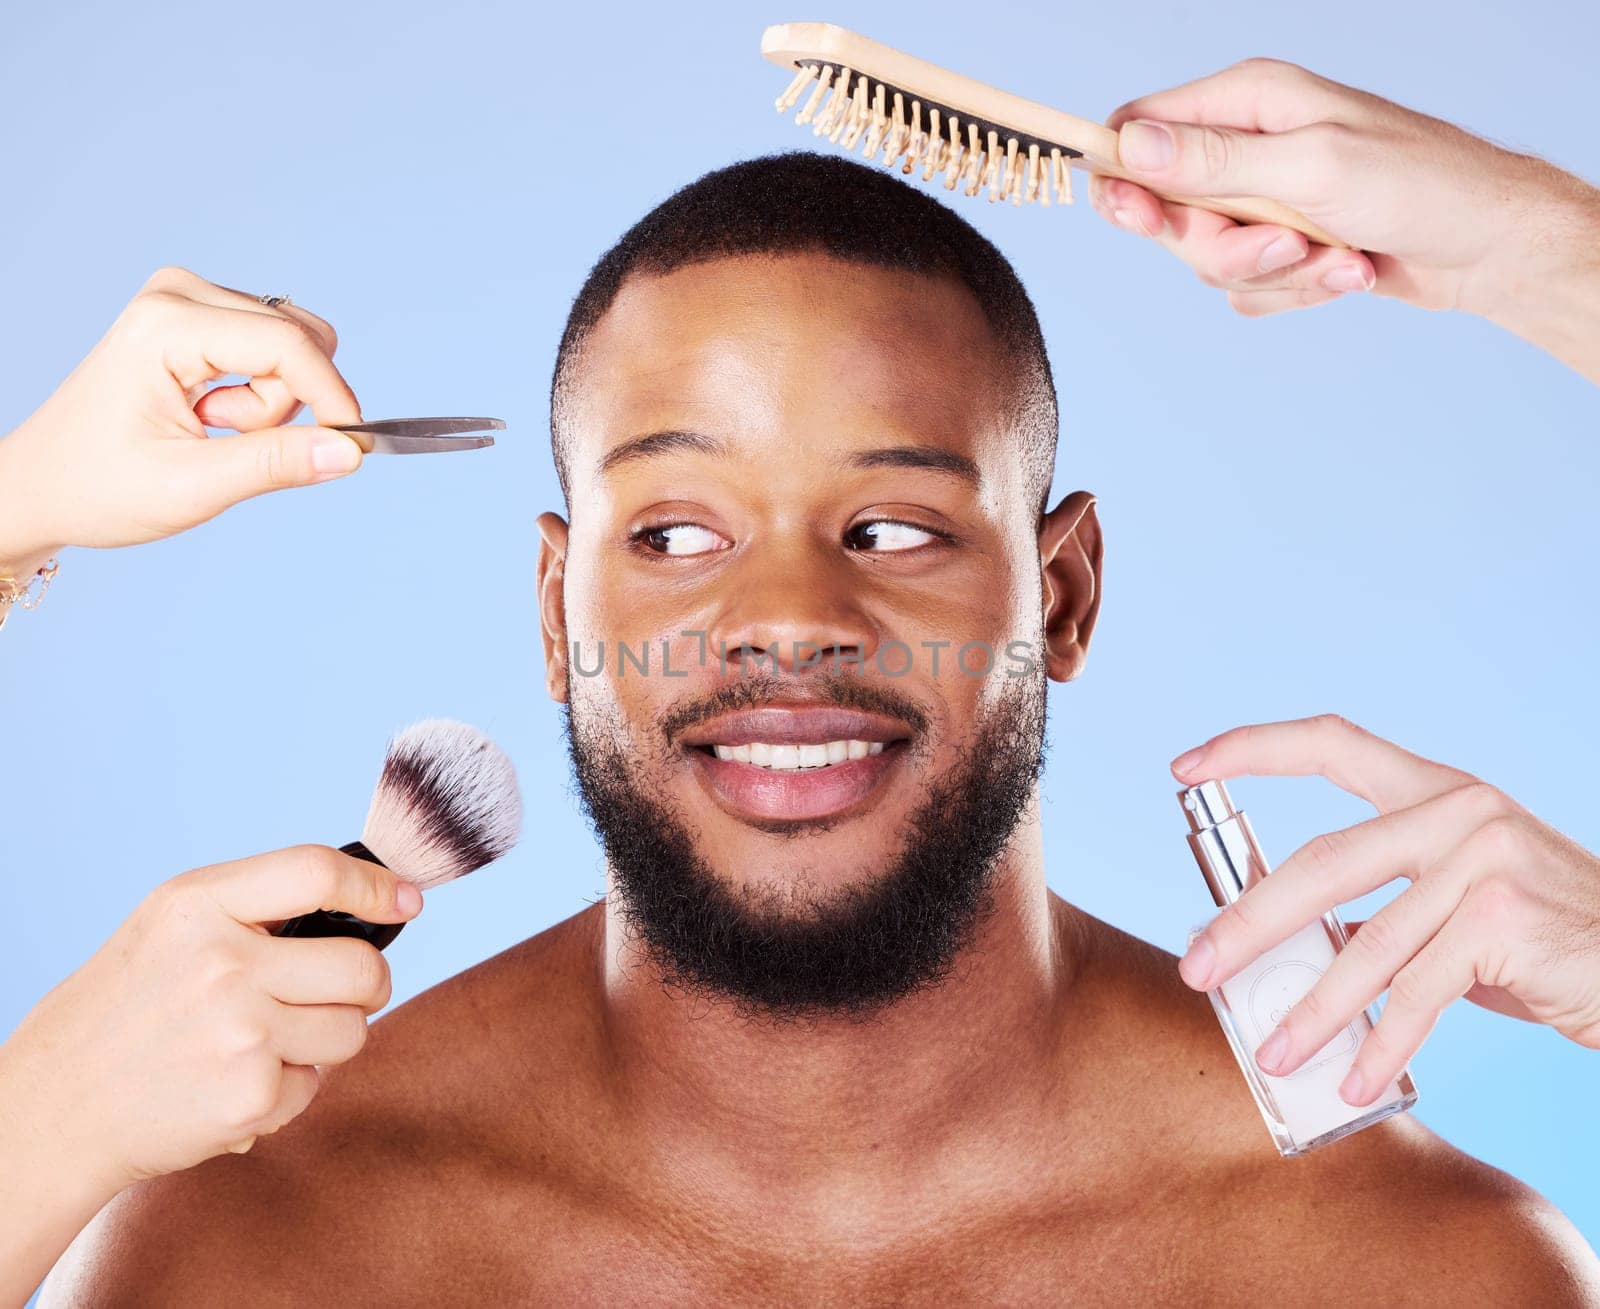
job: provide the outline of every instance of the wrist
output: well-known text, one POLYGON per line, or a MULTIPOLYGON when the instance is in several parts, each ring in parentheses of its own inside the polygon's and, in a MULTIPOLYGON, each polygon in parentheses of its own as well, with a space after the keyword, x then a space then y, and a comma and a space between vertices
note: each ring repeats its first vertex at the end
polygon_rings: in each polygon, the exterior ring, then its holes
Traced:
POLYGON ((15 1048, 16 1036, 0 1048, 0 1156, 6 1159, 6 1191, 19 1187, 22 1193, 48 1202, 48 1209, 59 1214, 82 1214, 85 1220, 137 1178, 126 1173, 110 1154, 96 1146, 96 1116, 72 1096, 72 1071, 36 1067, 38 1060, 15 1048))
POLYGON ((15 602, 7 600, 12 588, 9 583, 14 583, 16 588, 27 588, 55 555, 55 551, 25 553, 13 558, 7 556, 4 549, 0 547, 0 613, 15 602))
POLYGON ((31 520, 41 506, 37 475, 28 468, 26 423, 0 440, 0 579, 9 577, 23 583, 67 543, 50 540, 50 533, 31 520))
POLYGON ((1549 349, 1549 337, 1587 327, 1592 331, 1600 302, 1600 190, 1540 160, 1525 159, 1525 168, 1505 183, 1517 192, 1507 240, 1463 290, 1461 307, 1549 349))
POLYGON ((4 1045, 0 1047, 0 1167, 0 1303, 23 1303, 74 1239, 122 1187, 109 1180, 98 1166, 82 1166, 84 1155, 64 1147, 59 1107, 50 1096, 41 1096, 38 1083, 4 1045))

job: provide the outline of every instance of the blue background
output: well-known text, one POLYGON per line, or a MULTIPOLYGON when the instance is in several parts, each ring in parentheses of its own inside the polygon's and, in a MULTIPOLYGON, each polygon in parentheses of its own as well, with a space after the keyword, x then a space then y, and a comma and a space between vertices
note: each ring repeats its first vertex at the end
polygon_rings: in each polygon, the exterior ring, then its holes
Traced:
MULTIPOLYGON (((317 4, 237 8, 202 3, 13 5, 0 38, 0 141, 9 187, 0 212, 0 282, 5 286, 0 431, 23 419, 74 366, 155 267, 176 262, 226 286, 290 293, 340 330, 338 361, 369 415, 502 414, 511 426, 493 452, 430 460, 373 459, 351 480, 247 504, 185 537, 128 551, 70 551, 47 603, 0 633, 0 868, 8 904, 0 934, 0 1031, 94 951, 153 884, 187 868, 298 842, 355 837, 388 733, 420 716, 459 716, 488 730, 513 754, 531 804, 524 844, 500 865, 441 893, 389 953, 400 1000, 578 910, 604 891, 600 855, 571 798, 556 709, 543 694, 534 597, 537 511, 560 505, 546 440, 546 384, 562 319, 587 266, 624 227, 679 184, 732 159, 813 141, 770 110, 786 78, 756 55, 766 22, 821 17, 1095 119, 1129 98, 1261 53, 1289 58, 1600 178, 1592 79, 1600 10, 1565 0, 1523 0, 1512 23, 1490 3, 1203 4, 1153 0, 1130 6, 991 4, 842 4, 830 12, 720 5, 317 4)), ((1051 885, 1089 911, 1170 949, 1211 908, 1185 846, 1167 760, 1232 724, 1337 710, 1412 749, 1482 774, 1590 849, 1600 845, 1591 775, 1600 720, 1594 688, 1600 393, 1543 356, 1482 322, 1355 296, 1311 313, 1247 322, 1160 251, 1077 210, 1020 209, 954 200, 1015 262, 1040 307, 1065 403, 1055 494, 1092 488, 1108 535, 1104 604, 1087 674, 1053 692, 1046 835, 1051 885)), ((1600 1058, 1539 1029, 1455 1005, 1415 1064, 1422 1120, 1467 1150, 1529 1181, 1600 1242, 1594 1123, 1600 1058)), ((1370 811, 1320 779, 1257 779, 1235 785, 1271 858, 1370 811)))

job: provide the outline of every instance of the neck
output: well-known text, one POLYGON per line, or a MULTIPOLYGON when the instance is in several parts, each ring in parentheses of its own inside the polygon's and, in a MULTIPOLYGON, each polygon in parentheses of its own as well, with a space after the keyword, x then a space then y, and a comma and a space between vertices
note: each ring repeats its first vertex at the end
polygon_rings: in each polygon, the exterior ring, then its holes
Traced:
POLYGON ((1056 923, 1045 881, 1036 807, 1019 826, 994 876, 992 912, 983 918, 945 983, 899 1001, 868 1021, 826 1017, 794 1023, 768 1023, 739 1017, 730 1004, 663 988, 659 972, 631 937, 614 895, 606 903, 605 1021, 615 1080, 629 1115, 655 1139, 670 1142, 681 1166, 705 1167, 711 1155, 736 1153, 739 1171, 758 1166, 768 1178, 836 1169, 866 1153, 886 1167, 898 1155, 925 1153, 941 1133, 1021 1104, 1037 1104, 1051 1084, 1052 1055, 1060 1040, 1060 1016, 1075 960, 1056 923))

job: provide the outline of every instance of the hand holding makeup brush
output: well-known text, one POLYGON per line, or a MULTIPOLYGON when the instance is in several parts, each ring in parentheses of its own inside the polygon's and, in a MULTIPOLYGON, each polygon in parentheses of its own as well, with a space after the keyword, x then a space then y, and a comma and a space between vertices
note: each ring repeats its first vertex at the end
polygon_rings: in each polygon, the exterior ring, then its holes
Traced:
POLYGON ((380 951, 422 907, 421 891, 458 878, 505 854, 520 835, 522 808, 514 768, 505 754, 476 728, 449 720, 424 720, 392 738, 360 838, 343 849, 304 846, 189 872, 158 887, 89 961, 45 998, 0 1048, 0 1304, 22 1301, 91 1216, 122 1188, 140 1179, 189 1167, 223 1152, 241 1153, 303 1112, 319 1086, 318 1068, 354 1058, 366 1041, 368 1017, 390 999, 389 969, 380 951))
POLYGON ((9 1289, 24 1297, 83 1224, 113 1195, 135 1181, 197 1164, 221 1152, 247 1150, 257 1137, 276 1131, 304 1110, 319 1088, 317 1065, 337 1064, 357 1055, 366 1041, 368 1017, 389 1002, 388 964, 373 945, 352 939, 277 940, 267 928, 301 913, 334 908, 373 922, 404 923, 421 910, 421 892, 390 870, 321 846, 307 845, 188 872, 157 887, 92 958, 45 997, 0 1048, 0 1269, 0 1303, 9 1289))
POLYGON ((116 547, 167 537, 206 521, 240 500, 276 489, 306 485, 347 474, 361 464, 362 448, 348 436, 323 426, 287 425, 304 404, 322 425, 355 423, 362 418, 356 397, 331 360, 338 340, 330 323, 291 303, 269 306, 252 294, 212 284, 186 269, 167 267, 154 273, 92 350, 42 406, 0 444, 0 576, 25 577, 64 546, 116 547), (249 383, 206 390, 207 383, 227 374, 247 375, 249 383), (206 425, 234 429, 243 436, 209 440, 206 425))

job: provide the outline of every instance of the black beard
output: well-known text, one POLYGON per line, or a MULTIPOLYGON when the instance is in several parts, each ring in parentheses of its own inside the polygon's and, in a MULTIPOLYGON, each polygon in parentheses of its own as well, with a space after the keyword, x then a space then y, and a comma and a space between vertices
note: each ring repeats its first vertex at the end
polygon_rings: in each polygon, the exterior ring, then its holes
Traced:
MULTIPOLYGON (((784 1020, 838 1016, 865 1018, 914 992, 941 984, 993 905, 993 870, 1032 798, 1045 750, 1045 682, 1042 676, 1018 680, 1017 692, 999 702, 957 755, 964 763, 930 787, 927 799, 907 819, 902 852, 888 872, 799 904, 771 889, 731 891, 696 852, 692 837, 672 808, 655 800, 631 776, 630 757, 600 730, 574 729, 570 709, 563 709, 564 726, 581 804, 603 844, 625 920, 645 948, 666 986, 733 1003, 745 1017, 784 1020)), ((870 695, 876 708, 900 704, 894 692, 835 684, 838 703, 860 703, 870 695)), ((908 702, 900 715, 914 723, 927 719, 908 702)))

